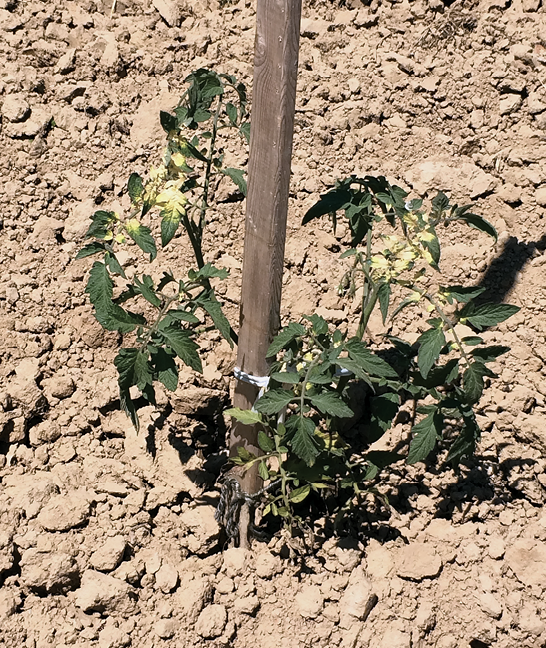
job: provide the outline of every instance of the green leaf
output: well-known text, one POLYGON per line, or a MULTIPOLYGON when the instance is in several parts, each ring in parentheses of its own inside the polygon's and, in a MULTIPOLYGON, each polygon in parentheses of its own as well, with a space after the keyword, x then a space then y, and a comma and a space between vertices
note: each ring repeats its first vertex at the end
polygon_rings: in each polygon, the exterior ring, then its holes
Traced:
POLYGON ((280 331, 269 347, 266 356, 268 358, 274 356, 280 351, 290 344, 295 338, 302 336, 306 334, 306 329, 301 323, 292 322, 280 331))
POLYGON ((153 261, 157 255, 157 250, 155 242, 151 234, 151 230, 147 227, 137 222, 136 219, 133 219, 126 224, 126 231, 128 235, 144 253, 150 253, 150 261, 153 261))
POLYGON ((188 272, 188 277, 193 281, 200 279, 208 279, 215 278, 226 279, 229 275, 229 271, 225 268, 218 269, 209 262, 197 271, 190 269, 188 272))
POLYGON ((164 111, 160 111, 160 122, 163 129, 169 135, 171 132, 176 130, 177 126, 177 118, 169 113, 164 111))
POLYGON ((135 275, 134 280, 134 285, 137 293, 141 294, 148 302, 157 308, 161 307, 162 303, 161 299, 157 296, 154 289, 152 277, 148 275, 143 275, 141 281, 135 275))
POLYGON ((135 405, 130 396, 129 389, 120 389, 120 402, 121 408, 130 419, 137 433, 139 432, 139 421, 135 405))
POLYGON ((173 323, 171 325, 161 330, 161 332, 168 344, 180 359, 187 365, 196 371, 202 372, 202 364, 198 354, 198 346, 192 338, 192 332, 181 329, 173 323))
POLYGON ((432 238, 429 240, 423 240, 422 243, 425 248, 429 251, 433 261, 430 265, 437 270, 440 259, 441 252, 440 248, 440 244, 435 231, 431 226, 427 231, 428 233, 432 234, 432 238))
POLYGON ((497 231, 493 225, 483 218, 475 214, 471 213, 465 213, 458 216, 458 220, 462 220, 468 224, 471 227, 480 231, 484 232, 492 237, 496 242, 498 237, 497 231))
POLYGON ((446 287, 441 287, 440 291, 447 299, 450 304, 455 300, 461 303, 466 303, 477 297, 485 291, 485 288, 469 286, 470 287, 460 286, 450 286, 446 287))
POLYGON ((168 327, 172 324, 176 322, 186 321, 193 324, 197 324, 200 320, 192 312, 176 309, 170 309, 161 320, 158 325, 158 329, 161 333, 163 329, 168 327))
POLYGON ((165 209, 160 212, 161 222, 161 243, 163 248, 173 239, 180 224, 181 219, 181 215, 178 209, 169 210, 165 209))
POLYGON ((463 374, 463 389, 470 403, 475 403, 480 399, 484 388, 484 382, 483 378, 487 373, 487 369, 483 363, 479 361, 475 361, 469 365, 463 374))
POLYGON ((384 360, 367 349, 366 345, 357 338, 353 338, 346 342, 346 348, 350 358, 358 362, 363 369, 372 376, 376 376, 384 378, 391 378, 395 379, 399 377, 394 369, 384 360))
POLYGON ((473 357, 480 360, 485 363, 493 361, 500 356, 510 351, 510 347, 499 345, 493 345, 488 347, 475 348, 471 353, 473 357))
POLYGON ((444 193, 440 191, 431 201, 432 207, 434 212, 438 214, 444 211, 450 207, 449 199, 444 193))
POLYGON ((275 449, 275 442, 262 430, 258 430, 258 444, 261 449, 262 450, 267 453, 273 452, 275 449))
POLYGON ((261 461, 260 463, 259 461, 258 471, 259 475, 263 481, 267 481, 269 478, 269 472, 266 464, 265 461, 261 461))
POLYGON ((388 311, 390 302, 391 292, 391 287, 389 283, 381 283, 377 291, 382 319, 383 324, 385 324, 388 315, 388 311))
POLYGON ((412 439, 407 459, 407 464, 414 464, 421 461, 424 461, 434 448, 442 430, 443 424, 443 416, 437 411, 427 416, 412 428, 412 439))
POLYGON ((247 448, 243 446, 239 446, 238 445, 237 450, 238 455, 242 461, 246 463, 250 461, 256 457, 253 453, 249 452, 247 448))
POLYGON ((451 447, 445 463, 458 464, 464 456, 471 456, 474 454, 477 441, 480 439, 481 431, 473 414, 464 416, 464 423, 463 428, 451 447))
POLYGON ((108 251, 105 254, 104 260, 107 266, 112 273, 118 274, 124 278, 126 278, 125 272, 116 257, 112 252, 108 251))
POLYGON ((472 325, 479 330, 488 327, 493 326, 504 321, 516 313, 520 311, 520 307, 508 304, 494 304, 490 303, 477 306, 470 304, 464 307, 460 313, 460 319, 464 318, 472 325), (474 308, 468 308, 469 305, 474 308))
POLYGON ((418 356, 418 365, 422 376, 426 378, 429 372, 439 357, 440 352, 446 343, 445 335, 442 328, 431 328, 423 333, 417 340, 419 345, 418 356))
POLYGON ((483 338, 476 336, 469 336, 462 338, 461 342, 468 346, 476 346, 483 343, 484 342, 483 338))
POLYGON ((198 303, 208 314, 211 318, 216 328, 228 343, 233 347, 233 342, 231 338, 231 327, 227 319, 222 310, 221 304, 216 298, 213 292, 209 292, 208 297, 200 299, 198 303))
POLYGON ((305 499, 309 494, 311 490, 310 483, 295 489, 290 493, 289 497, 289 501, 294 504, 300 503, 305 500, 305 499))
POLYGON ((132 173, 129 178, 127 187, 130 198, 133 203, 137 202, 142 196, 144 189, 142 178, 136 173, 132 173))
POLYGON ((246 122, 240 125, 239 131, 244 137, 247 143, 251 142, 250 141, 250 138, 251 126, 250 122, 246 122))
POLYGON ((287 384, 298 384, 301 379, 298 373, 294 372, 274 372, 270 374, 270 378, 280 383, 287 384))
POLYGON ((230 121, 232 125, 236 126, 237 124, 237 108, 231 103, 227 103, 225 109, 226 107, 226 112, 230 121))
MULTIPOLYGON (((203 162, 208 163, 208 159, 189 141, 185 140, 180 146, 182 151, 185 156, 195 158, 203 162)), ((206 119, 210 117, 209 113, 206 119)))
POLYGON ((100 210, 95 212, 91 218, 92 222, 85 235, 85 238, 89 238, 94 237, 104 239, 108 233, 110 225, 116 222, 116 217, 114 212, 100 210))
POLYGON ((99 241, 95 241, 88 244, 83 247, 76 255, 76 259, 82 259, 97 253, 101 252, 105 252, 107 248, 106 247, 105 243, 99 241))
POLYGON ((322 317, 317 314, 314 314, 310 316, 304 316, 304 318, 311 322, 313 328, 313 332, 317 335, 323 335, 328 334, 328 324, 326 320, 322 317))
POLYGON ((294 428, 294 432, 291 441, 292 449, 297 456, 305 462, 308 466, 312 466, 315 462, 316 458, 320 453, 314 434, 315 428, 314 422, 308 418, 297 416, 294 428))
POLYGON ((238 421, 244 425, 252 425, 264 422, 261 414, 252 410, 244 410, 240 408, 231 408, 224 411, 226 415, 236 419, 238 421))
POLYGON ((272 415, 281 412, 294 398, 294 393, 281 389, 275 389, 268 391, 257 400, 255 404, 255 408, 257 411, 267 415, 272 415))
POLYGON ((163 348, 159 348, 156 352, 151 353, 151 363, 158 380, 170 391, 175 391, 178 385, 178 369, 175 361, 172 355, 168 353, 163 348))
POLYGON ((224 174, 232 179, 232 180, 239 189, 244 196, 248 195, 247 194, 247 184, 246 180, 244 176, 244 171, 239 169, 231 168, 225 168, 220 171, 224 174))
POLYGON ((312 220, 327 214, 334 213, 341 209, 351 201, 351 193, 348 189, 334 189, 325 194, 321 194, 319 201, 308 210, 304 216, 302 222, 303 226, 312 220))
POLYGON ((365 454, 364 458, 375 466, 380 470, 386 467, 403 459, 405 457, 398 453, 391 451, 384 451, 379 450, 375 451, 371 451, 365 454))
POLYGON ((343 401, 338 395, 333 392, 322 392, 324 393, 314 395, 309 398, 314 407, 320 410, 322 413, 342 418, 350 418, 355 414, 343 401))

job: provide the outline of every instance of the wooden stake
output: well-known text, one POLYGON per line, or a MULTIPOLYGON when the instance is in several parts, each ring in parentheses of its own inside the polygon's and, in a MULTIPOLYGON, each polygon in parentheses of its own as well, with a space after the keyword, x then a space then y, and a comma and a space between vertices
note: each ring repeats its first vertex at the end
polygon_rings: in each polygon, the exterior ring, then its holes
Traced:
MULTIPOLYGON (((245 372, 254 376, 267 376, 269 367, 265 354, 280 325, 280 309, 295 106, 301 11, 301 0, 257 0, 257 10, 251 132, 245 238, 238 352, 238 366, 245 372)), ((257 430, 253 427, 235 423, 232 429, 229 452, 235 456, 237 447, 243 445, 251 452, 260 453, 257 444, 257 430)), ((239 380, 235 390, 234 407, 250 409, 258 396, 258 388, 239 380)), ((260 480, 256 470, 247 471, 241 479, 242 488, 248 493, 255 493, 260 487, 260 480)))

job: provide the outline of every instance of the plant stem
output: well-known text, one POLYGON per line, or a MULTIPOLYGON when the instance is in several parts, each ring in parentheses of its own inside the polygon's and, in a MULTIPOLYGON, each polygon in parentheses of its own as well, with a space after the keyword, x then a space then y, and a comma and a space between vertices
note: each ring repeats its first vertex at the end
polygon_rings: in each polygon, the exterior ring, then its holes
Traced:
POLYGON ((213 119, 212 132, 209 151, 205 173, 205 179, 199 218, 199 230, 202 236, 206 222, 206 212, 208 208, 208 196, 210 185, 210 181, 212 173, 212 167, 218 128, 218 121, 222 105, 221 99, 219 97, 214 117, 213 119))
POLYGON ((442 319, 444 323, 448 326, 451 331, 455 341, 462 356, 467 366, 470 367, 471 363, 468 356, 465 351, 462 343, 455 329, 455 325, 452 321, 446 314, 433 295, 428 294, 430 293, 425 293, 424 295, 427 300, 432 304, 442 319))

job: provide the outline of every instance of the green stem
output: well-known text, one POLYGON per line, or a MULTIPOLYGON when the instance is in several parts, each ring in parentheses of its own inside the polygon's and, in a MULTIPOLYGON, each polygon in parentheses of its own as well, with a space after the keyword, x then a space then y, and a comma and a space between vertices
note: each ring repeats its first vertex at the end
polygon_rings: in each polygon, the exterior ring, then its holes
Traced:
POLYGON ((363 299, 362 311, 356 335, 361 341, 364 337, 370 318, 377 301, 379 293, 373 284, 371 292, 367 297, 367 301, 363 299))
POLYGON ((174 295, 176 296, 166 297, 164 303, 159 310, 159 312, 153 325, 148 328, 146 335, 143 340, 140 346, 140 350, 143 351, 147 347, 152 336, 158 329, 159 324, 166 313, 168 311, 171 304, 178 299, 178 295, 174 295))
POLYGON ((427 300, 432 304, 444 323, 447 325, 451 332, 461 354, 465 362, 468 367, 472 364, 468 356, 465 351, 462 343, 455 329, 455 325, 449 317, 445 313, 442 308, 434 297, 428 293, 423 294, 427 300))
POLYGON ((208 197, 212 172, 212 167, 215 150, 215 145, 218 129, 218 122, 222 105, 221 99, 219 99, 213 120, 211 141, 210 142, 209 155, 207 160, 207 164, 205 172, 205 179, 203 191, 202 201, 199 218, 199 230, 202 236, 206 223, 206 212, 208 208, 208 197))

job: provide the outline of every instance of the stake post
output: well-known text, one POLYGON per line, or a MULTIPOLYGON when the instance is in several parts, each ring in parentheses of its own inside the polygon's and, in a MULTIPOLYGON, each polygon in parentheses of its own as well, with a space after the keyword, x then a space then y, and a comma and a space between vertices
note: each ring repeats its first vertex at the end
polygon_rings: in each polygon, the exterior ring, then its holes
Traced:
MULTIPOLYGON (((254 376, 267 376, 269 369, 266 352, 280 325, 280 309, 295 107, 301 12, 301 0, 257 0, 253 94, 245 237, 237 364, 241 370, 254 376)), ((231 431, 230 454, 235 455, 239 445, 258 455, 256 427, 234 423, 231 431)), ((243 409, 251 409, 258 395, 259 388, 238 379, 234 396, 234 406, 243 409)), ((243 490, 252 494, 260 488, 257 465, 240 479, 243 490)))

